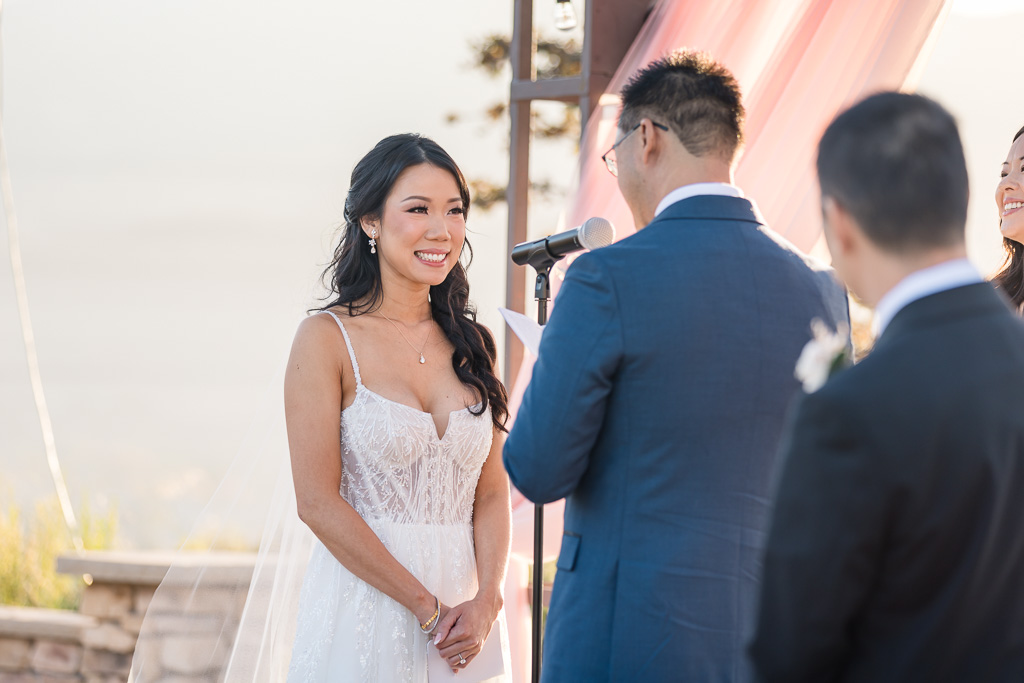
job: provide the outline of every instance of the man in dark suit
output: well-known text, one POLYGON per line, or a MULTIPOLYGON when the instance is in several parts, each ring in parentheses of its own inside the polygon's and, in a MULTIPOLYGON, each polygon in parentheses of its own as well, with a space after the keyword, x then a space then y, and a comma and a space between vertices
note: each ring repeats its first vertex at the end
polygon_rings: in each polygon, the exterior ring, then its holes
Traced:
POLYGON ((533 375, 503 454, 512 481, 531 501, 548 502, 567 496, 563 538, 545 637, 543 680, 558 683, 616 681, 741 681, 750 678, 744 647, 752 623, 760 551, 767 523, 769 482, 787 405, 798 389, 792 370, 816 316, 834 325, 847 319, 846 294, 827 269, 815 264, 766 227, 756 208, 732 182, 733 162, 740 142, 743 111, 737 84, 729 72, 702 54, 676 53, 637 72, 622 94, 618 141, 605 157, 640 230, 635 235, 578 258, 570 267, 543 337, 533 375))
POLYGON ((782 467, 765 559, 757 632, 750 650, 759 677, 766 681, 831 681, 883 683, 890 681, 1024 681, 1024 327, 967 260, 964 236, 969 183, 955 120, 935 102, 915 95, 884 93, 867 99, 839 116, 824 133, 817 156, 826 236, 837 273, 867 305, 874 307, 880 335, 870 355, 800 400, 781 460, 782 467))

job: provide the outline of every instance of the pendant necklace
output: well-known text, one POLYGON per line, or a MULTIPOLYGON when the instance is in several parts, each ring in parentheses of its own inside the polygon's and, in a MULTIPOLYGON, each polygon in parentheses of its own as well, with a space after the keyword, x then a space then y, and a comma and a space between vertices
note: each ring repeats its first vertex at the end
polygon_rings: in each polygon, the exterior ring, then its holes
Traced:
POLYGON ((393 325, 399 332, 405 341, 416 351, 419 356, 419 364, 425 364, 426 362, 423 352, 429 339, 434 325, 430 325, 427 335, 420 349, 416 349, 416 348, 404 333, 397 323, 381 312, 380 315, 393 325))

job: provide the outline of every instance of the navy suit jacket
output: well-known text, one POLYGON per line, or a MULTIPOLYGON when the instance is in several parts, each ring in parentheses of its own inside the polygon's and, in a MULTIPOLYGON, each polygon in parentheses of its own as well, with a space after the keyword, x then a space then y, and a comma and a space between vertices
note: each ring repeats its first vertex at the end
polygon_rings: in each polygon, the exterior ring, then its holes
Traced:
POLYGON ((769 482, 788 404, 799 388, 792 371, 816 316, 833 326, 849 319, 845 292, 831 274, 767 229, 751 202, 735 197, 697 196, 674 203, 639 233, 578 258, 570 267, 544 333, 535 369, 504 451, 504 462, 514 484, 533 502, 548 502, 567 497, 563 539, 545 637, 543 681, 742 681, 750 677, 744 649, 756 597, 760 558, 769 512, 769 482))

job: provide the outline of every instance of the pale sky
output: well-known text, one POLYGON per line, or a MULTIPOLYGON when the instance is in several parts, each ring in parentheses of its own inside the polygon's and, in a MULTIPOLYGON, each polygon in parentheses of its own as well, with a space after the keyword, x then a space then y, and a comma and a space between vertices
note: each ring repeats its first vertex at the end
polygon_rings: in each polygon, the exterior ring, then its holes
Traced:
POLYGON ((1019 29, 1024 21, 1024 0, 963 0, 955 2, 917 91, 937 99, 957 116, 972 185, 968 224, 968 247, 970 257, 987 276, 993 273, 1003 264, 1004 254, 998 229, 998 218, 994 196, 1001 165, 1005 158, 1013 136, 1024 124, 1024 91, 1007 86, 1004 68, 1017 61, 1015 51, 1019 41, 1019 29), (1016 13, 1005 12, 1009 8, 1016 8, 1016 13))
MULTIPOLYGON (((464 0, 345 3, 311 0, 266 9, 242 0, 185 0, 174 2, 24 0, 4 3, 4 121, 41 369, 71 496, 118 504, 126 542, 143 548, 179 542, 232 459, 270 382, 283 363, 294 328, 308 306, 339 222, 351 167, 380 137, 412 130, 432 136, 453 155, 468 175, 502 182, 507 174, 506 129, 487 126, 472 113, 507 96, 507 80, 490 80, 470 69, 470 39, 511 30, 511 2, 464 0), (471 114, 457 127, 443 123, 447 111, 471 114)), ((1024 16, 1019 3, 964 0, 954 6, 920 88, 946 104, 960 119, 972 177, 970 255, 987 271, 1000 260, 993 191, 1011 136, 1024 122, 1024 95, 1006 88, 1000 74, 1018 64, 1015 37, 1024 16)), ((0 508, 11 498, 25 505, 52 492, 32 402, 4 239, 0 254, 0 508)), ((477 259, 469 274, 482 320, 502 335, 496 307, 504 301, 504 210, 469 215, 477 259)), ((566 185, 575 165, 568 145, 541 154, 534 166, 566 185)), ((535 208, 530 231, 551 232, 558 204, 535 208)), ((550 21, 546 2, 537 2, 537 18, 550 21)))

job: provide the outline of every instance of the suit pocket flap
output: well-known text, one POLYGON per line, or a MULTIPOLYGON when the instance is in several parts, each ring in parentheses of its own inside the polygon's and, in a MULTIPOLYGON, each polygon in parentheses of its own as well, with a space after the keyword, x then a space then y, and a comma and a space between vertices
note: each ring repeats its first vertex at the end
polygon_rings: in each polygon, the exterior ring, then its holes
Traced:
POLYGON ((564 531, 561 547, 556 566, 559 570, 568 571, 573 571, 575 566, 581 538, 579 535, 564 531))

